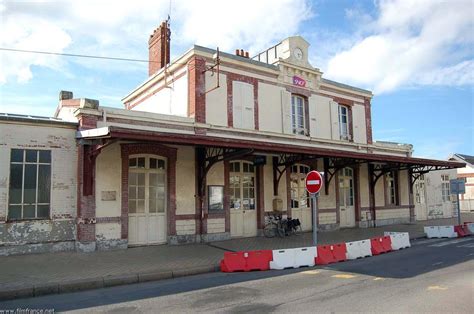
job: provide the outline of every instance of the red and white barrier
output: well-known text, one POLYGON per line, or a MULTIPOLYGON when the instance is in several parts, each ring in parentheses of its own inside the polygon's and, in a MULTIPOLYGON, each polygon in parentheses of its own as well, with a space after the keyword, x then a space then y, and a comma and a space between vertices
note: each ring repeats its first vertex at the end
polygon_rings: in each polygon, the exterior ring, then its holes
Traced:
MULTIPOLYGON (((361 258, 410 247, 409 233, 385 232, 384 236, 365 240, 329 245, 277 250, 244 251, 238 252, 224 252, 224 259, 220 262, 221 271, 226 272, 243 272, 259 270, 260 271, 271 269, 280 270, 290 268, 297 268, 305 266, 324 265, 332 263, 361 258)), ((439 237, 445 234, 451 236, 454 232, 454 226, 442 226, 440 227, 425 227, 430 236, 439 237)), ((474 223, 468 223, 457 229, 458 233, 460 229, 468 231, 474 228, 474 223)))
POLYGON ((474 223, 470 222, 465 222, 464 224, 467 229, 468 230, 470 234, 474 234, 474 223))

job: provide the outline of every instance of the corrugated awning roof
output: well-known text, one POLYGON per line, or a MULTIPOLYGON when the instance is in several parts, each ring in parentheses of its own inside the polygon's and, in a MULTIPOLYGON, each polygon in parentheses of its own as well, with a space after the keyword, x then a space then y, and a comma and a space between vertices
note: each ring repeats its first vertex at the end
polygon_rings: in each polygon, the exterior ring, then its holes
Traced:
POLYGON ((379 154, 366 153, 334 149, 329 149, 296 145, 277 144, 277 143, 252 140, 247 140, 243 141, 240 139, 213 137, 205 135, 193 134, 180 134, 128 129, 112 126, 95 130, 99 131, 96 135, 89 130, 81 136, 78 134, 78 138, 86 139, 111 138, 115 138, 127 140, 153 141, 171 144, 178 144, 198 146, 252 149, 256 152, 267 153, 302 154, 318 157, 331 157, 348 159, 376 163, 393 163, 413 167, 425 167, 430 166, 444 169, 465 167, 465 163, 450 161, 429 159, 403 156, 379 154))

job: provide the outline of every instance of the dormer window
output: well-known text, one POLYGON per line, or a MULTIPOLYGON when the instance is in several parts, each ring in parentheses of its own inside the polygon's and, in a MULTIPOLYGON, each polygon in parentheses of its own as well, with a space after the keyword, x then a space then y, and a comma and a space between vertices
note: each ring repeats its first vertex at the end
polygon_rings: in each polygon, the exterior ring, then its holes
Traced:
POLYGON ((348 140, 350 139, 349 132, 349 110, 347 106, 339 105, 338 110, 339 123, 339 127, 340 139, 343 140, 348 140))
POLYGON ((305 111, 305 100, 302 96, 296 95, 292 95, 291 99, 291 103, 292 125, 293 134, 297 134, 304 135, 306 134, 305 111))

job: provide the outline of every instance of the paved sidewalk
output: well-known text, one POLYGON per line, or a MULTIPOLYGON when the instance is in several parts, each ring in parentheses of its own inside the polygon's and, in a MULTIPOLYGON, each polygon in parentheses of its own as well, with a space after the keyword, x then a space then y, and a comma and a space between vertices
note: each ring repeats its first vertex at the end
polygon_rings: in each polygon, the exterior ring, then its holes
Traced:
MULTIPOLYGON (((270 239, 261 237, 255 238, 236 239, 208 244, 198 244, 174 246, 165 245, 134 248, 123 250, 88 253, 67 252, 0 257, 0 300, 13 298, 56 293, 62 293, 80 290, 98 288, 109 286, 164 279, 219 270, 218 265, 225 251, 286 248, 307 246, 311 245, 311 232, 300 235, 283 238, 274 238, 270 239)), ((456 223, 456 219, 439 219, 412 224, 394 225, 376 228, 360 229, 344 229, 332 232, 323 232, 318 234, 318 243, 327 244, 360 240, 383 234, 384 231, 392 231, 409 232, 411 238, 424 237, 423 225, 448 225, 456 223)), ((474 221, 474 213, 463 214, 463 221, 474 221)))

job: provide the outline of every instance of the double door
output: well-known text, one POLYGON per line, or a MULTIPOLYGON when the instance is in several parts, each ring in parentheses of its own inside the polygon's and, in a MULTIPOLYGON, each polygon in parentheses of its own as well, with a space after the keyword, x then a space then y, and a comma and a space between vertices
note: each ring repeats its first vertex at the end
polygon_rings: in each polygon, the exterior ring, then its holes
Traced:
POLYGON ((130 158, 129 163, 128 186, 129 230, 129 245, 140 245, 159 244, 166 243, 167 228, 166 221, 166 164, 165 160, 157 158, 144 156, 130 158))

